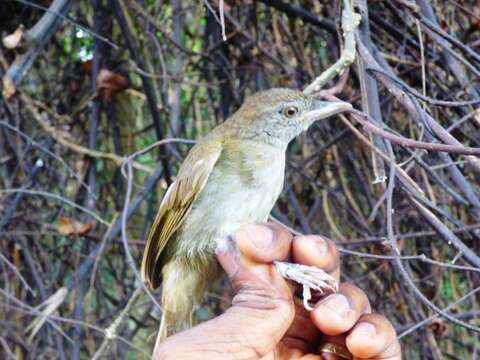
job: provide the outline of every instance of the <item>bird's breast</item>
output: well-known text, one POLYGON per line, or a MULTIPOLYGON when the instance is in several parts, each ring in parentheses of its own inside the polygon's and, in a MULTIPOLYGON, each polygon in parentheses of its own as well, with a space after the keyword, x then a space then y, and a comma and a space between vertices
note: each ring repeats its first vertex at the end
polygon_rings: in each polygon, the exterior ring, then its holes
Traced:
POLYGON ((181 239, 186 251, 195 253, 212 252, 218 242, 227 236, 233 235, 238 227, 247 223, 262 221, 266 221, 283 187, 285 163, 285 152, 267 145, 258 147, 253 153, 250 149, 243 151, 236 148, 227 148, 218 161, 208 179, 207 183, 194 204, 192 209, 183 225, 179 235, 186 239, 181 239))

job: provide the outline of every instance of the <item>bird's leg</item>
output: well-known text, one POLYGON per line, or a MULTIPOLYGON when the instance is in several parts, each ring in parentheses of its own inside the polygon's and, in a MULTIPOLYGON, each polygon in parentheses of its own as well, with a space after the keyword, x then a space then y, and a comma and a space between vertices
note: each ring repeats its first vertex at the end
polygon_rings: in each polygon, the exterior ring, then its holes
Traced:
POLYGON ((303 301, 304 307, 308 310, 313 310, 308 301, 311 299, 311 291, 312 289, 322 294, 326 292, 338 292, 338 283, 335 278, 334 278, 323 270, 316 267, 299 264, 285 262, 275 261, 274 264, 281 276, 287 279, 297 282, 303 286, 303 301))
MULTIPOLYGON (((275 266, 280 275, 286 279, 297 282, 303 286, 303 303, 305 308, 310 311, 313 310, 308 301, 312 299, 311 290, 317 291, 321 294, 338 291, 338 282, 330 275, 321 269, 313 266, 279 261, 274 261, 275 266)), ((218 242, 217 246, 215 251, 218 259, 227 273, 234 273, 238 265, 240 260, 237 246, 231 236, 227 236, 218 242)))

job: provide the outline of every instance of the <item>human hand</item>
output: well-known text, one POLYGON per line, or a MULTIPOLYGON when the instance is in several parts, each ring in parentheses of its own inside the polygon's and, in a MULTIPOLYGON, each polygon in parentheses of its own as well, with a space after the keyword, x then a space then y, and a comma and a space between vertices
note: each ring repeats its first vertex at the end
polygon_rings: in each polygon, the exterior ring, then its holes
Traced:
POLYGON ((316 235, 294 237, 278 224, 246 224, 235 233, 236 248, 217 250, 217 258, 229 277, 236 292, 230 308, 222 315, 168 338, 155 350, 154 359, 298 359, 308 360, 319 359, 334 360, 343 358, 330 352, 320 352, 318 348, 348 350, 354 359, 371 359, 394 360, 401 359, 401 350, 393 326, 385 317, 372 313, 368 299, 364 292, 353 284, 341 283, 339 292, 322 298, 311 313, 304 309, 301 301, 294 301, 291 288, 295 285, 288 282, 278 274, 272 262, 276 260, 285 260, 289 255, 294 262, 319 267, 339 280, 340 270, 338 251, 332 241, 316 235))

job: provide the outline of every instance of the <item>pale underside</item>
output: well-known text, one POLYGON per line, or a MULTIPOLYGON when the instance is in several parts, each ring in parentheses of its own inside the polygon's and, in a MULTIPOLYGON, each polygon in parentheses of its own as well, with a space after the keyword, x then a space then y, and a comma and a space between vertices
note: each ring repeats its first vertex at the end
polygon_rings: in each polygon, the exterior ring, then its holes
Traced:
POLYGON ((220 142, 211 141, 194 147, 186 159, 175 182, 169 188, 163 200, 148 239, 142 266, 142 274, 152 287, 156 287, 160 282, 162 268, 173 259, 194 271, 202 270, 212 262, 215 248, 219 242, 232 235, 243 224, 260 221, 266 221, 271 210, 283 187, 285 159, 285 150, 262 143, 244 141, 241 145, 237 139, 220 142))
POLYGON ((254 144, 258 148, 254 155, 241 154, 241 163, 223 161, 225 156, 230 158, 229 151, 236 151, 236 147, 226 148, 213 170, 204 188, 178 232, 179 244, 176 256, 204 256, 208 257, 215 251, 215 247, 228 236, 233 236, 236 230, 243 224, 267 220, 271 210, 283 187, 284 176, 285 152, 269 145, 263 145, 254 144))

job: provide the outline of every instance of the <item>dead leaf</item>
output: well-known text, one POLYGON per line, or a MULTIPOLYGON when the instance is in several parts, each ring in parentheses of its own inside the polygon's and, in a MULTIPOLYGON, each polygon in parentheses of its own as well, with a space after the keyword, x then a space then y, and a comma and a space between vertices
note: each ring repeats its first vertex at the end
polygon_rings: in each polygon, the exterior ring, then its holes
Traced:
POLYGON ((479 31, 480 29, 480 3, 478 0, 477 3, 473 8, 473 12, 474 22, 472 26, 476 31, 479 31))
POLYGON ((63 139, 69 140, 73 139, 73 137, 70 131, 69 127, 65 126, 61 126, 63 127, 59 127, 55 128, 55 132, 57 136, 61 137, 63 139))
POLYGON ((82 223, 77 220, 70 218, 64 217, 60 217, 59 219, 58 232, 62 235, 81 235, 87 233, 93 226, 93 222, 82 223))
POLYGON ((35 318, 25 330, 25 333, 31 332, 27 340, 31 343, 35 336, 42 327, 48 318, 56 312, 58 308, 64 301, 68 293, 67 287, 62 287, 56 291, 53 295, 46 299, 42 304, 38 305, 35 309, 39 312, 35 318))
POLYGON ((76 172, 80 174, 84 174, 88 166, 88 162, 83 158, 79 159, 77 159, 74 164, 74 168, 76 172))
POLYGON ((82 63, 82 65, 83 71, 88 74, 92 73, 91 72, 92 66, 92 60, 87 60, 82 63))
POLYGON ((16 90, 15 86, 13 82, 10 78, 5 77, 2 79, 3 85, 3 96, 7 99, 9 99, 15 94, 16 90))
POLYGON ((436 319, 432 319, 428 325, 428 328, 434 332, 437 336, 442 337, 446 336, 448 330, 444 320, 439 318, 434 318, 436 319))
POLYGON ((14 49, 18 47, 24 36, 24 26, 20 25, 14 32, 8 35, 3 38, 3 44, 6 48, 10 49, 14 49))
POLYGON ((449 27, 447 22, 443 19, 441 19, 440 22, 440 26, 442 30, 447 31, 448 31, 448 29, 449 27))
POLYGON ((102 95, 103 99, 110 101, 114 94, 122 91, 126 89, 130 86, 129 80, 122 75, 114 72, 107 69, 101 69, 97 77, 96 82, 98 92, 102 95))

